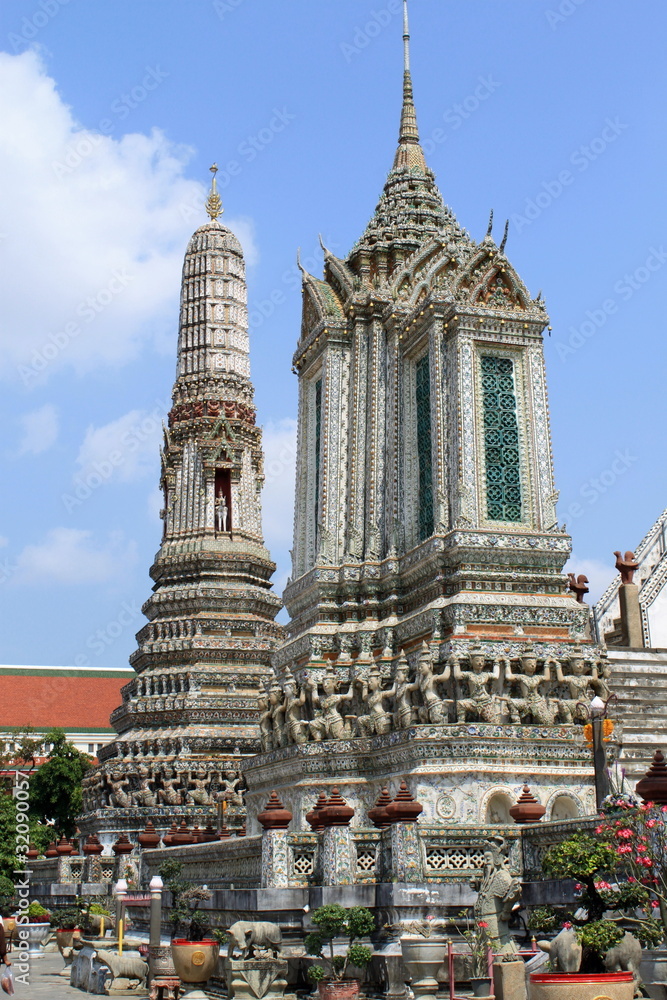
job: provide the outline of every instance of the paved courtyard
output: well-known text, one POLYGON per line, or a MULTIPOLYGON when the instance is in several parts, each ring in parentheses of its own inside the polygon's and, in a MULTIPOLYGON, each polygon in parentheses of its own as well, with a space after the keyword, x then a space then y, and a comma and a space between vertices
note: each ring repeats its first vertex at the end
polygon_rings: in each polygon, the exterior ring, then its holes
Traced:
MULTIPOLYGON (((48 953, 30 961, 29 985, 24 985, 19 982, 15 982, 15 996, 24 1000, 71 1000, 75 997, 79 1000, 88 995, 70 986, 68 980, 58 975, 63 967, 63 961, 59 953, 48 953)), ((144 990, 135 990, 127 993, 128 996, 146 997, 148 993, 144 990)))

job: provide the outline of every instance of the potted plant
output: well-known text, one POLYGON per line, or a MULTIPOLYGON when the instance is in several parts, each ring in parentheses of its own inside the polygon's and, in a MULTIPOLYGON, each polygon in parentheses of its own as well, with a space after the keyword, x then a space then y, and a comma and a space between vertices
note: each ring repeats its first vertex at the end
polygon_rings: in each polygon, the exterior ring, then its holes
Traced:
POLYGON ((74 937, 81 937, 81 913, 78 907, 74 906, 58 910, 52 912, 50 921, 51 925, 55 929, 57 945, 62 956, 63 949, 71 947, 74 937))
POLYGON ((493 947, 488 932, 488 922, 481 920, 471 921, 469 914, 465 913, 466 929, 461 932, 469 947, 471 959, 470 978, 472 993, 473 997, 488 997, 491 992, 491 978, 489 974, 489 949, 493 947))
MULTIPOLYGON (((566 908, 542 908, 531 915, 529 926, 534 930, 572 930, 571 941, 581 948, 581 966, 568 973, 558 972, 531 975, 531 987, 534 1000, 550 1000, 559 997, 575 1000, 580 997, 605 995, 612 1000, 632 1000, 637 980, 631 972, 610 972, 615 966, 609 952, 623 941, 623 947, 635 953, 635 965, 639 966, 642 945, 656 945, 664 936, 663 924, 653 916, 657 909, 652 875, 630 875, 632 865, 647 854, 644 841, 639 840, 627 849, 631 838, 628 813, 633 810, 625 810, 622 817, 618 815, 619 806, 616 802, 608 819, 603 816, 593 835, 578 833, 546 851, 542 864, 545 875, 560 879, 574 879, 577 903, 573 913, 566 908), (636 940, 629 936, 622 925, 629 926, 636 940)), ((545 950, 552 947, 552 956, 557 946, 545 943, 545 950)), ((647 862, 641 862, 640 867, 647 873, 647 862)))
POLYGON ((321 1000, 353 1000, 359 995, 360 981, 355 978, 346 978, 350 965, 363 970, 373 958, 371 949, 355 942, 373 932, 375 925, 373 914, 367 909, 359 906, 345 908, 337 904, 327 904, 316 909, 310 918, 317 929, 306 936, 304 944, 307 955, 316 956, 324 962, 327 967, 317 964, 308 968, 308 976, 313 983, 317 983, 321 1000), (349 942, 344 953, 336 954, 334 950, 334 940, 339 937, 346 937, 349 942), (322 953, 327 946, 329 952, 326 956, 322 953))
POLYGON ((20 938, 28 941, 28 954, 35 957, 42 953, 41 946, 49 935, 51 915, 48 910, 36 902, 31 902, 27 908, 18 920, 18 928, 17 932, 20 938))

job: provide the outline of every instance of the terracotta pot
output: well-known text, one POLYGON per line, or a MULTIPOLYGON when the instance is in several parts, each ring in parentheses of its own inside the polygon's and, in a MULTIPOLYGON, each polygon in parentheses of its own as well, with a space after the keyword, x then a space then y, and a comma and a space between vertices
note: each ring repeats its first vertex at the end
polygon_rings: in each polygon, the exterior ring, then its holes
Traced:
POLYGON ((340 794, 338 787, 334 787, 325 807, 318 812, 318 819, 322 827, 341 826, 349 826, 350 821, 354 814, 354 809, 348 805, 346 801, 340 794))
POLYGON ((268 801, 263 811, 257 815, 257 819, 264 829, 286 829, 293 818, 290 810, 286 809, 275 791, 272 791, 268 801))
POLYGON ((355 979, 348 979, 337 981, 321 981, 318 985, 320 1000, 356 1000, 360 991, 360 981, 355 979))
POLYGON ((657 749, 650 767, 643 778, 636 785, 636 792, 644 802, 650 801, 659 804, 667 804, 667 765, 661 751, 657 749))
POLYGON ((174 939, 171 943, 171 955, 176 973, 183 983, 204 983, 213 975, 216 969, 219 955, 219 943, 213 940, 206 940, 199 942, 193 942, 182 939, 174 939))
POLYGON ((154 849, 158 847, 160 842, 160 836, 156 831, 153 823, 148 819, 144 831, 138 835, 138 841, 143 849, 154 849))
POLYGON ((387 787, 383 787, 380 794, 373 807, 368 813, 368 817, 377 829, 385 829, 390 825, 390 821, 387 815, 386 807, 393 801, 387 787))
POLYGON ((531 1000, 604 1000, 633 1000, 635 989, 634 979, 632 973, 622 971, 621 973, 569 974, 556 973, 544 974, 530 974, 530 992, 531 1000))
POLYGON ((546 810, 531 793, 528 785, 524 783, 522 793, 514 806, 509 809, 509 814, 517 824, 529 824, 539 822, 545 814, 546 810))
POLYGON ((56 939, 58 947, 61 952, 65 948, 71 948, 74 938, 81 938, 81 931, 79 928, 69 929, 62 929, 60 928, 56 930, 56 939))
POLYGON ((388 804, 385 808, 385 815, 390 823, 403 822, 416 822, 418 817, 423 811, 423 805, 415 800, 408 788, 407 783, 403 780, 400 784, 399 790, 393 801, 388 804))
POLYGON ((85 842, 82 849, 85 856, 100 856, 103 852, 103 846, 96 834, 91 834, 85 842))

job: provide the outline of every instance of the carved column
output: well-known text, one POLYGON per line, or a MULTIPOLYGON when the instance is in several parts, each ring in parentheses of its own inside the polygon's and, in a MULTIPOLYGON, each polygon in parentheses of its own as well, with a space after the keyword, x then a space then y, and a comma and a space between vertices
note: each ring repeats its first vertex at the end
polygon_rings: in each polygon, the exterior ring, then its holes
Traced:
POLYGON ((355 871, 353 845, 349 824, 355 810, 347 804, 335 786, 330 797, 319 815, 324 827, 321 836, 321 876, 323 885, 338 885, 353 884, 355 880, 355 871))
POLYGON ((386 833, 389 835, 390 845, 391 870, 390 875, 392 881, 414 883, 423 881, 423 868, 420 842, 417 825, 413 822, 399 822, 391 825, 386 833))
POLYGON ((262 827, 261 887, 265 888, 286 887, 289 883, 288 833, 287 828, 292 819, 292 813, 286 809, 274 790, 263 812, 259 814, 257 818, 262 827))

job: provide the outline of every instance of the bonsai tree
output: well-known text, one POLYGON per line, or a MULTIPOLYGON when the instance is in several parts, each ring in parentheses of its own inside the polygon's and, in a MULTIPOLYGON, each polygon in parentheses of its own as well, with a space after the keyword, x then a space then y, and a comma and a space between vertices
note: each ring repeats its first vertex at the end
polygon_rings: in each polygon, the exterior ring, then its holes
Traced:
POLYGON ((654 947, 663 939, 665 932, 662 923, 653 916, 659 907, 652 875, 639 878, 629 873, 636 860, 628 861, 628 854, 641 858, 647 853, 641 840, 629 853, 624 846, 630 838, 627 813, 619 827, 614 819, 610 827, 605 820, 595 829, 596 836, 578 833, 549 849, 543 858, 542 868, 546 876, 558 879, 574 879, 577 896, 577 909, 540 907, 531 914, 528 925, 532 930, 557 931, 565 927, 574 929, 582 945, 582 972, 602 972, 605 953, 620 941, 628 927, 644 946, 654 947), (619 839, 618 830, 624 831, 619 839))
POLYGON ((358 906, 345 908, 337 904, 329 904, 317 908, 313 913, 311 918, 317 929, 306 936, 304 944, 307 955, 316 956, 326 963, 327 969, 320 965, 314 965, 309 968, 308 975, 313 982, 320 982, 328 978, 338 981, 345 979, 349 965, 364 969, 372 959, 372 949, 354 942, 374 932, 375 923, 373 915, 367 908, 358 906), (334 940, 338 937, 347 937, 348 945, 344 954, 338 956, 334 952, 334 940), (328 955, 323 953, 328 945, 328 955))
POLYGON ((166 888, 172 893, 172 906, 170 914, 170 920, 172 924, 172 938, 176 936, 181 926, 185 926, 187 940, 203 940, 210 931, 211 925, 210 918, 200 909, 200 903, 209 900, 211 896, 210 890, 197 886, 181 877, 183 868, 180 862, 170 859, 162 863, 158 870, 166 888))
POLYGON ((186 927, 186 936, 188 941, 201 941, 207 938, 211 932, 211 919, 209 915, 200 909, 200 903, 211 899, 212 893, 203 887, 192 886, 183 891, 180 896, 178 907, 176 911, 176 923, 186 927))
POLYGON ((77 906, 69 907, 52 911, 50 920, 51 926, 59 930, 65 930, 70 931, 81 927, 81 911, 77 906))

